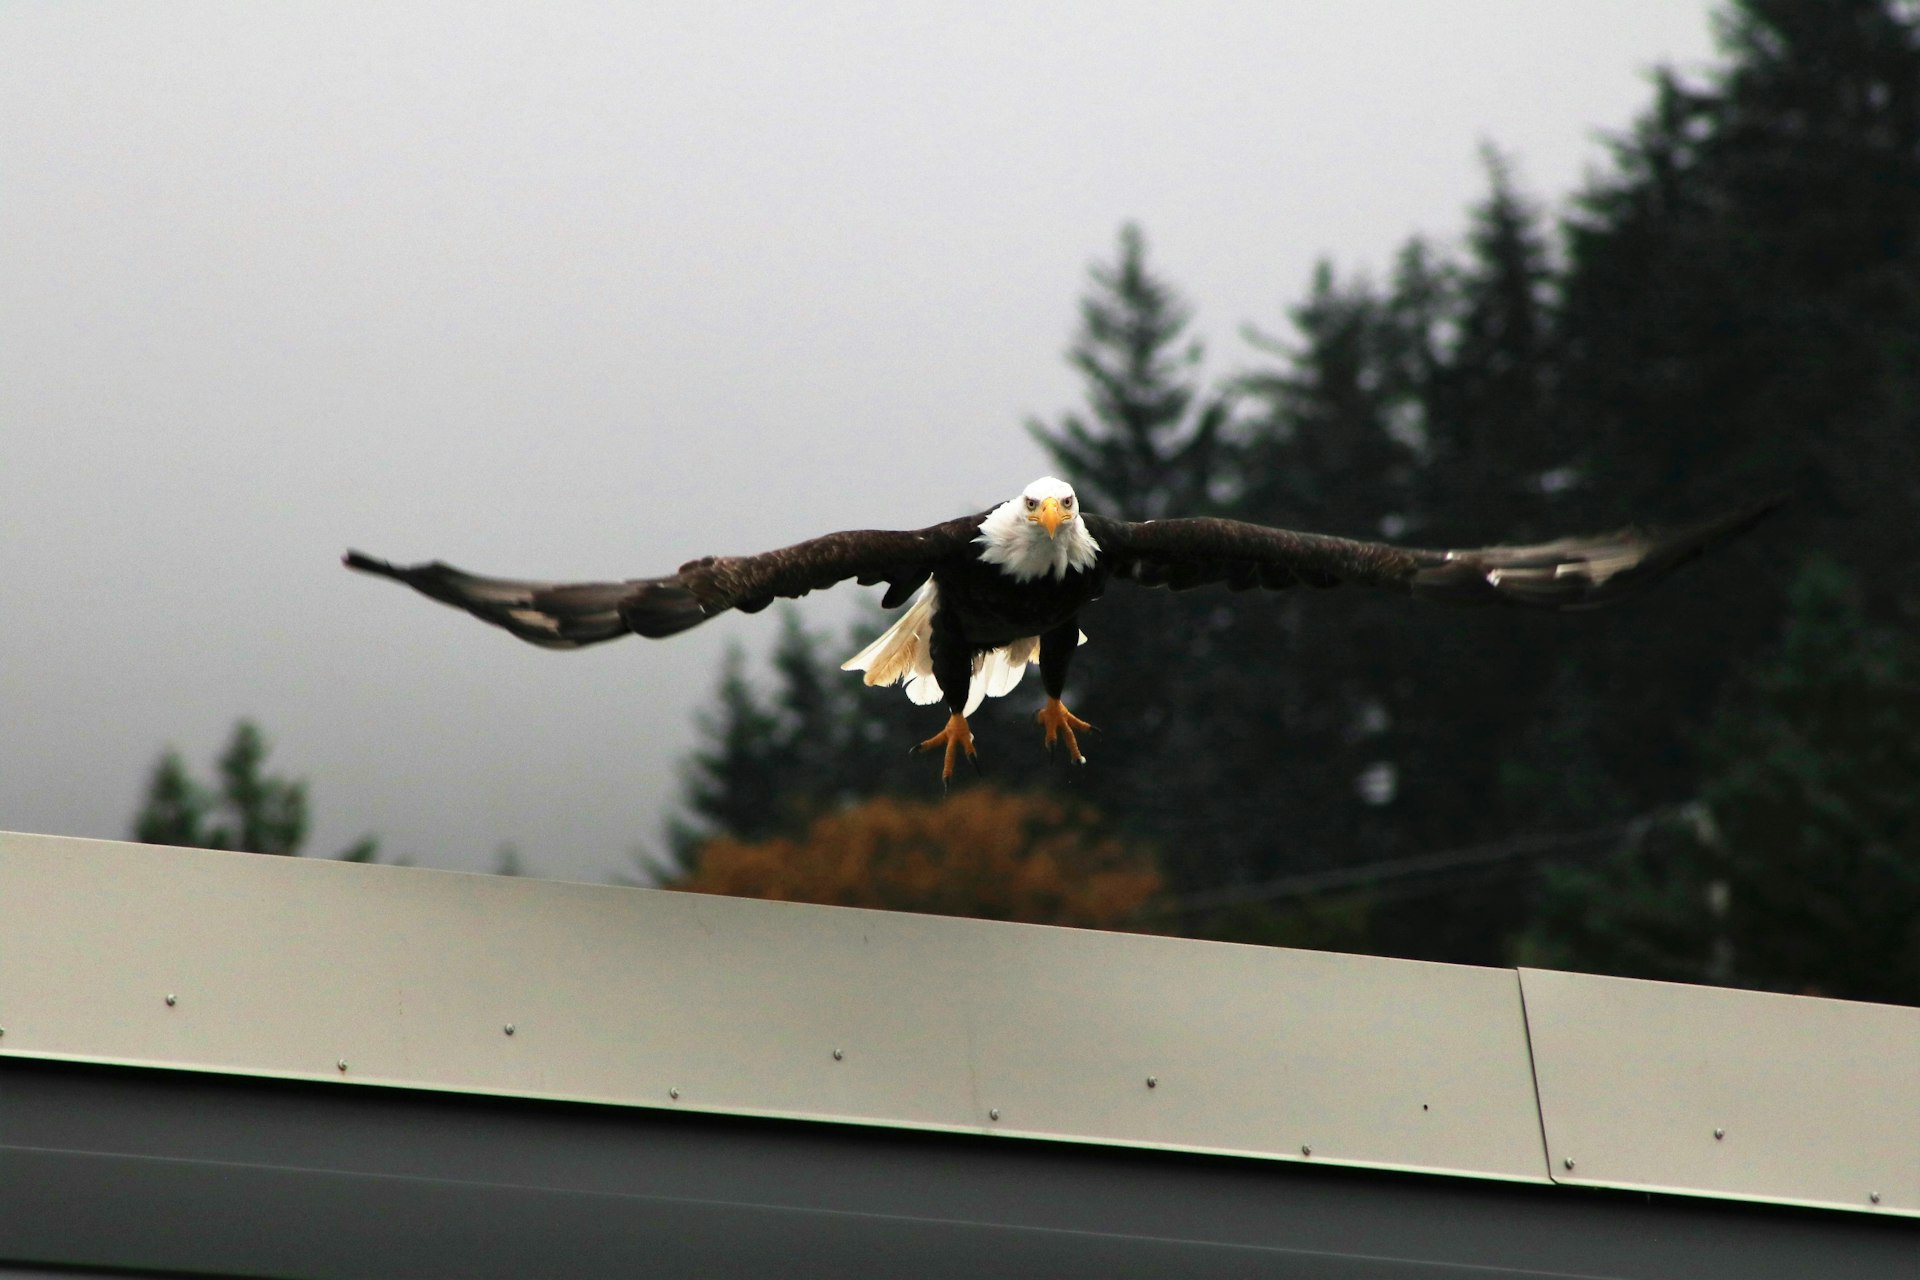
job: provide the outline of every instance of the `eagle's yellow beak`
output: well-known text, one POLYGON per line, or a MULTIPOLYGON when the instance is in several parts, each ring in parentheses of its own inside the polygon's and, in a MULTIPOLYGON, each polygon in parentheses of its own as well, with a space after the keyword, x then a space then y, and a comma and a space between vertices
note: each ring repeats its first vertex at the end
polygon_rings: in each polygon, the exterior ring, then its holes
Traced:
POLYGON ((1067 518, 1059 500, 1054 497, 1047 497, 1042 502, 1038 510, 1028 516, 1029 521, 1039 523, 1045 530, 1050 540, 1056 537, 1058 528, 1067 518))

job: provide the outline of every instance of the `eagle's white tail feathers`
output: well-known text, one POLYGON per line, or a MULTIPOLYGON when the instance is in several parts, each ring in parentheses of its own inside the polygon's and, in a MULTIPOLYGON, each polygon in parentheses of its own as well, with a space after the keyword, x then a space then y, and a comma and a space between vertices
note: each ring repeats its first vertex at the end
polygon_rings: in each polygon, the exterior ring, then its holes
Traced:
MULTIPOLYGON (((866 685, 888 685, 904 681, 907 696, 916 704, 926 705, 942 701, 943 693, 931 670, 931 622, 938 600, 936 584, 929 580, 904 614, 880 637, 842 664, 842 670, 863 671, 866 685)), ((1038 660, 1040 640, 1037 636, 1018 640, 1001 648, 976 656, 963 715, 972 716, 986 697, 1002 697, 1018 686, 1028 665, 1038 660)))
MULTIPOLYGON (((912 682, 922 678, 932 682, 930 648, 931 622, 937 600, 935 585, 930 579, 911 605, 892 626, 870 644, 841 665, 842 670, 865 672, 864 681, 867 685, 890 685, 905 679, 912 682)), ((937 688, 935 694, 924 702, 938 700, 937 688)))
POLYGON ((985 698, 1004 696, 1019 684, 1029 663, 1038 659, 1038 637, 1028 637, 999 649, 976 655, 964 714, 971 716, 985 698))

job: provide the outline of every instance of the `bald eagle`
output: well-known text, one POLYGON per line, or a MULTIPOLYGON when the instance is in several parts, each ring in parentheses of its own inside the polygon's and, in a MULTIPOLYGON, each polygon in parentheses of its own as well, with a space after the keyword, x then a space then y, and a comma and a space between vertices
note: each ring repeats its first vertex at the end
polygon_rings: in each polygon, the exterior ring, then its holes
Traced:
POLYGON ((402 567, 349 550, 343 562, 353 569, 390 577, 545 648, 572 649, 633 633, 656 638, 677 634, 730 609, 756 613, 777 598, 796 598, 851 578, 864 585, 886 584, 883 607, 914 603, 885 633, 842 665, 875 686, 901 683, 916 704, 944 703, 950 714, 944 728, 914 749, 944 749, 943 777, 951 777, 957 753, 976 754, 967 721, 985 697, 1008 694, 1031 663, 1039 666, 1046 699, 1036 717, 1049 749, 1060 739, 1074 763, 1085 762, 1076 733, 1090 728, 1061 701, 1080 631, 1079 612, 1116 580, 1181 590, 1219 582, 1232 590, 1361 585, 1459 604, 1507 604, 1563 611, 1601 607, 1635 594, 1715 544, 1749 529, 1778 504, 1776 499, 1660 536, 1633 530, 1533 545, 1459 550, 1410 549, 1215 518, 1185 518, 1133 523, 1081 511, 1071 485, 1045 476, 994 509, 913 531, 846 531, 754 556, 696 558, 670 576, 603 583, 553 583, 480 577, 437 562, 402 567))

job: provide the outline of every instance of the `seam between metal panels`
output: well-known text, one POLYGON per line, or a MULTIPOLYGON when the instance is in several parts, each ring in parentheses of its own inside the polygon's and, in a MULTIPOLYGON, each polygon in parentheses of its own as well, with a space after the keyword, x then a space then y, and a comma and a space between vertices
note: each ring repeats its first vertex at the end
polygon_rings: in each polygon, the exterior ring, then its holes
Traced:
POLYGON ((1553 1172, 1551 1151, 1547 1133, 1544 1103, 1542 1099, 1536 1056, 1532 1040, 1531 1022, 1527 1007, 1526 990, 1523 973, 1517 966, 1513 971, 1522 1017, 1523 1037, 1526 1051, 1541 1146, 1540 1151, 1543 1169, 1548 1180, 1556 1186, 1562 1184, 1553 1172))

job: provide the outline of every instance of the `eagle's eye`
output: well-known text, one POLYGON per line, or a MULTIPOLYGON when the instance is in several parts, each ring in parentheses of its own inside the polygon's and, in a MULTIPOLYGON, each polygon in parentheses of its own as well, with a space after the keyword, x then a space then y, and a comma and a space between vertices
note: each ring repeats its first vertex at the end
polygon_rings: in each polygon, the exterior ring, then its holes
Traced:
POLYGON ((1025 505, 1028 510, 1033 510, 1037 508, 1039 504, 1037 499, 1030 497, 1024 497, 1025 505))
POLYGON ((1065 509, 1071 509, 1075 500, 1071 494, 1061 499, 1061 506, 1065 509))

